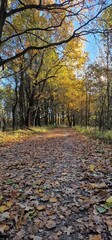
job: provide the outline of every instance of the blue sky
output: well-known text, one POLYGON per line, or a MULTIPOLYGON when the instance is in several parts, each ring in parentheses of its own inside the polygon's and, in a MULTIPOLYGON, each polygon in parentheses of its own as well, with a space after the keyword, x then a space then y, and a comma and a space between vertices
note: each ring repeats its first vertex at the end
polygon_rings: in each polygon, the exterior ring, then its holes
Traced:
POLYGON ((86 45, 85 48, 86 51, 90 53, 89 54, 90 62, 94 63, 96 60, 98 56, 99 49, 98 46, 99 48, 98 43, 98 37, 96 40, 95 37, 92 35, 88 35, 86 38, 87 40, 85 44, 86 45))

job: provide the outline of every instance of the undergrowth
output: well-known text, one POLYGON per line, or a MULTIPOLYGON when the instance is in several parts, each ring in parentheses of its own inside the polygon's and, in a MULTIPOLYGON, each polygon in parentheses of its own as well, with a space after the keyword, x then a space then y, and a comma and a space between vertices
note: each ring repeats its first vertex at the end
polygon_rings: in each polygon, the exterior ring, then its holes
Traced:
POLYGON ((80 132, 89 137, 95 139, 99 139, 97 140, 103 141, 107 143, 112 144, 112 130, 99 131, 97 128, 90 127, 86 127, 76 126, 72 128, 74 129, 79 132, 80 132))

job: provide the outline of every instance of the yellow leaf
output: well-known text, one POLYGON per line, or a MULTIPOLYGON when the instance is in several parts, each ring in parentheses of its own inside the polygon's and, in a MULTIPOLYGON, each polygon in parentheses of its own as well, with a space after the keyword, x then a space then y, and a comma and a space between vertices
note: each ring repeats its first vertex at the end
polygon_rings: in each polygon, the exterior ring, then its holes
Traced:
POLYGON ((44 205, 39 205, 35 207, 37 208, 36 209, 39 211, 45 210, 46 206, 44 205))
POLYGON ((10 207, 8 208, 12 207, 13 203, 14 204, 13 200, 11 200, 6 203, 7 207, 10 207))
POLYGON ((94 172, 95 168, 96 167, 92 164, 90 164, 89 167, 90 171, 93 172, 94 172))
POLYGON ((110 196, 110 197, 106 199, 107 204, 108 203, 112 203, 112 196, 110 196))
POLYGON ((106 187, 106 184, 102 182, 101 184, 95 183, 90 183, 90 185, 92 188, 96 188, 101 189, 106 187))
POLYGON ((50 203, 54 203, 58 201, 57 199, 52 197, 52 198, 49 199, 50 203))
POLYGON ((7 210, 9 208, 7 206, 3 205, 1 206, 0 207, 0 213, 1 213, 7 210))
POLYGON ((39 189, 38 191, 39 193, 43 192, 43 189, 39 189))
POLYGON ((3 198, 2 194, 1 196, 0 194, 0 200, 4 199, 3 198))

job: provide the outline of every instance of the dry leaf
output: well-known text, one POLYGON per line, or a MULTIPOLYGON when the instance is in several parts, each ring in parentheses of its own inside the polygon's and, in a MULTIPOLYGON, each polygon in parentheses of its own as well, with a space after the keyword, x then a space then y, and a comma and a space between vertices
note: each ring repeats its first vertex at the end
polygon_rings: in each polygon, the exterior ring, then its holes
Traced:
POLYGON ((20 227, 23 221, 24 211, 24 209, 21 209, 21 214, 16 223, 16 229, 18 230, 20 227))
POLYGON ((93 188, 101 189, 106 187, 106 184, 104 183, 98 184, 100 183, 90 183, 90 186, 93 188))
POLYGON ((22 229, 17 233, 17 239, 19 240, 20 239, 21 240, 25 235, 25 231, 26 230, 22 229))
POLYGON ((49 199, 50 204, 51 203, 54 203, 58 201, 57 199, 52 197, 52 198, 49 199))
POLYGON ((73 226, 68 226, 70 227, 65 227, 64 229, 64 233, 67 233, 67 237, 68 236, 72 233, 74 232, 73 226))
POLYGON ((6 203, 6 204, 8 207, 9 208, 13 206, 14 202, 15 201, 11 200, 6 203))
POLYGON ((52 229, 56 227, 56 222, 52 220, 48 220, 46 224, 46 226, 48 229, 52 229))
POLYGON ((0 227, 0 232, 3 233, 9 230, 9 226, 5 224, 1 224, 0 227))
POLYGON ((30 235, 30 238, 34 240, 42 240, 42 238, 40 236, 30 235))
POLYGON ((102 240, 101 235, 99 234, 97 235, 91 235, 89 236, 89 240, 102 240))
POLYGON ((9 209, 8 206, 4 205, 3 205, 1 206, 0 207, 0 213, 2 213, 9 209))
POLYGON ((107 225, 109 230, 112 231, 112 218, 110 217, 106 217, 104 221, 105 221, 107 225))
POLYGON ((40 211, 45 210, 46 206, 44 205, 37 205, 36 208, 39 212, 40 211))

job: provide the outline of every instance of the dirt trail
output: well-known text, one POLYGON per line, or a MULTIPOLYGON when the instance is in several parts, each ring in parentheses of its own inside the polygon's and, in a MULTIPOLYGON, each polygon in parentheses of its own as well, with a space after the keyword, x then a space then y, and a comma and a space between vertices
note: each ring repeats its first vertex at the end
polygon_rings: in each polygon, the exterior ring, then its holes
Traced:
POLYGON ((110 205, 106 210, 105 206, 105 202, 111 195, 111 176, 110 161, 112 157, 111 146, 106 146, 90 140, 80 134, 75 132, 72 129, 64 128, 52 130, 48 133, 40 135, 24 142, 0 149, 0 205, 0 239, 12 239, 17 240, 21 239, 28 240, 32 239, 37 240, 107 240, 111 239, 111 231, 112 227, 111 210, 110 205))

